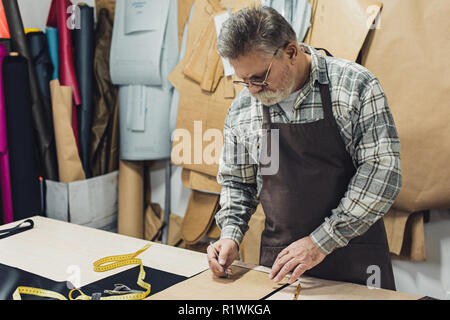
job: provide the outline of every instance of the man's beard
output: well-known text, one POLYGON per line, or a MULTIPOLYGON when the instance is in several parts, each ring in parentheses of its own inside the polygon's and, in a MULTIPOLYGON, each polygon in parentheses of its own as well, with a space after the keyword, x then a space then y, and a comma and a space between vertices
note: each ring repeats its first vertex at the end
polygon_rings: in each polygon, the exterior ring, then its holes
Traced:
POLYGON ((291 73, 287 69, 283 76, 283 80, 284 86, 274 91, 266 89, 263 89, 259 92, 252 95, 260 101, 263 105, 270 106, 278 103, 286 99, 290 95, 293 90, 295 86, 295 79, 291 73))

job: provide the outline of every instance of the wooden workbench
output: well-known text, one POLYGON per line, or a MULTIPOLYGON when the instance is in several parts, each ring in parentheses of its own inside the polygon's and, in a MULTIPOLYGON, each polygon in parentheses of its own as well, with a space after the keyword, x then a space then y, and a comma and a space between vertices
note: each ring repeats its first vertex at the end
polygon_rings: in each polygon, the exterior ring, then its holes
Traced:
MULTIPOLYGON (((67 281, 69 272, 75 267, 80 271, 79 284, 83 286, 133 267, 127 266, 105 272, 95 272, 91 264, 100 258, 112 255, 132 253, 151 242, 143 240, 38 216, 31 218, 34 222, 34 228, 0 240, 0 263, 27 271, 55 281, 67 281)), ((303 287, 297 300, 357 299, 396 300, 418 300, 420 296, 382 289, 370 289, 365 286, 348 283, 322 280, 303 276, 300 280, 303 287)), ((187 277, 192 277, 204 271, 209 272, 205 254, 160 244, 154 242, 151 247, 139 256, 145 266, 187 277)), ((269 300, 292 300, 296 287, 295 283, 281 289, 267 298, 269 300)), ((268 274, 270 270, 266 267, 251 265, 240 262, 235 262, 236 266, 268 274)), ((0 226, 0 230, 17 225, 19 221, 8 225, 0 226)), ((184 296, 188 299, 196 299, 187 291, 184 296)), ((252 284, 247 283, 247 291, 251 289, 252 284)), ((212 294, 209 299, 219 299, 212 294)), ((228 284, 223 284, 226 289, 228 284)))

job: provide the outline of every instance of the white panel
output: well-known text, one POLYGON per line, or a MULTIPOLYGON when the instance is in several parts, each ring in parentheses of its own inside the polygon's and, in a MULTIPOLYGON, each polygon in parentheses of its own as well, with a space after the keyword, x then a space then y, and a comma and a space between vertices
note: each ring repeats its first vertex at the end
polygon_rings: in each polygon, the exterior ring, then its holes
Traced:
POLYGON ((426 254, 427 258, 425 262, 414 262, 410 261, 392 260, 397 290, 404 292, 410 293, 442 299, 450 299, 450 210, 432 210, 430 213, 430 221, 424 225, 426 254))

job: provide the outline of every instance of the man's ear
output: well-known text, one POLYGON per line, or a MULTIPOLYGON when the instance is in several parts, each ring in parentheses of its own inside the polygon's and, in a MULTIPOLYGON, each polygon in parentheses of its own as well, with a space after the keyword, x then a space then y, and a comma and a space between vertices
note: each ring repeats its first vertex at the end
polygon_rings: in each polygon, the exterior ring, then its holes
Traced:
POLYGON ((297 47, 294 43, 290 43, 285 49, 285 53, 286 52, 288 56, 291 61, 291 64, 294 64, 296 59, 298 55, 298 51, 299 51, 297 47))

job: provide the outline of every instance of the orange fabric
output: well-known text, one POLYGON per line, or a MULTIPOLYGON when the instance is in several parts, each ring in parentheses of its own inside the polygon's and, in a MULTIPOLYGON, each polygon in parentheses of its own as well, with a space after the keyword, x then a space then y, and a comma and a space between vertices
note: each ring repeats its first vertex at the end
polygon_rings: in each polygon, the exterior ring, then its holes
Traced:
POLYGON ((6 18, 5 12, 3 7, 3 3, 0 1, 0 38, 10 38, 10 34, 6 18))

